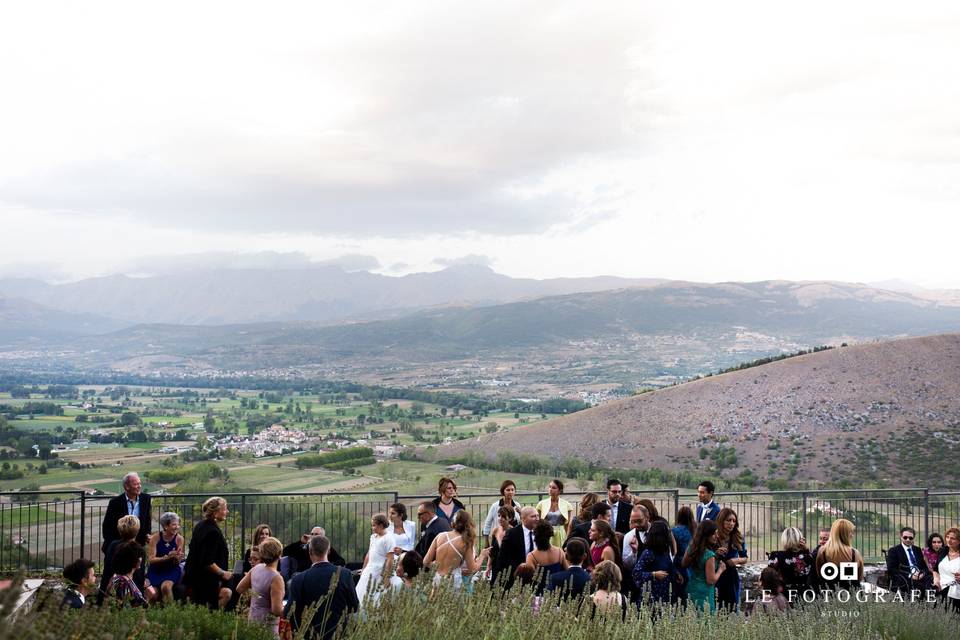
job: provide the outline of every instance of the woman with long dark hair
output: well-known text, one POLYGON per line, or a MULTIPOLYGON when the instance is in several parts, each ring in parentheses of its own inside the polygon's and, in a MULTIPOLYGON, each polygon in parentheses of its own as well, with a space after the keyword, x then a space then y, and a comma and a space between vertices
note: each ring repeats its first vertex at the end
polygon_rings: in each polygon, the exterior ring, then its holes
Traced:
POLYGON ((563 551, 553 544, 554 534, 554 529, 546 520, 540 520, 533 530, 534 540, 534 550, 526 555, 525 564, 531 567, 538 576, 535 589, 535 595, 542 595, 550 576, 565 569, 567 564, 563 551))
POLYGON ((390 524, 389 530, 393 537, 395 546, 393 551, 394 555, 398 557, 403 552, 413 550, 416 542, 416 524, 412 521, 407 519, 407 509, 405 504, 399 502, 390 505, 388 512, 388 517, 390 524))
POLYGON ((251 560, 251 555, 253 552, 253 547, 257 547, 261 541, 273 535, 269 524, 259 524, 254 530, 251 540, 251 546, 244 552, 242 568, 245 575, 252 569, 254 564, 251 560))
POLYGON ((651 604, 666 605, 670 603, 670 585, 676 583, 679 576, 678 572, 670 553, 670 530, 667 524, 661 519, 651 523, 646 535, 645 548, 638 559, 633 571, 633 580, 639 590, 638 602, 643 602, 645 594, 649 594, 648 600, 651 604))
POLYGON ((708 612, 713 615, 716 610, 715 584, 727 569, 727 565, 717 558, 716 550, 719 546, 718 529, 715 521, 704 520, 697 528, 692 541, 682 562, 684 567, 691 567, 691 577, 688 588, 688 595, 698 612, 708 612))
POLYGON ((514 499, 517 489, 515 481, 507 479, 502 482, 500 488, 501 498, 491 504, 486 517, 483 523, 481 533, 485 536, 490 535, 493 530, 497 526, 500 509, 504 507, 510 507, 513 511, 513 520, 511 526, 519 525, 519 512, 522 506, 514 499))
POLYGON ((589 532, 590 540, 592 544, 590 548, 590 553, 593 567, 605 560, 613 561, 618 567, 622 564, 621 550, 615 533, 609 523, 604 520, 597 519, 592 522, 589 532))
POLYGON ((718 604, 730 612, 734 612, 739 609, 741 584, 738 568, 748 562, 748 552, 742 534, 739 529, 738 517, 733 509, 726 507, 719 512, 717 519, 719 547, 716 551, 717 557, 726 565, 728 569, 716 583, 716 593, 718 604))
POLYGON ((922 551, 925 560, 930 570, 935 572, 944 551, 944 538, 938 533, 933 533, 928 536, 925 546, 922 551))
POLYGON ((511 506, 501 506, 497 513, 497 524, 490 532, 487 545, 482 551, 478 559, 478 564, 482 565, 486 565, 485 577, 489 578, 496 563, 501 549, 502 542, 506 533, 515 526, 517 519, 516 513, 511 506))
POLYGON ((136 607, 147 607, 148 603, 143 594, 135 583, 133 577, 135 571, 141 568, 145 551, 135 540, 123 541, 115 548, 113 556, 113 564, 114 574, 111 579, 109 591, 121 607, 127 604, 136 607))
POLYGON ((448 477, 442 477, 438 483, 438 489, 439 497, 432 499, 436 509, 436 516, 447 521, 451 526, 455 514, 465 508, 464 504, 456 498, 458 488, 454 480, 448 477))
POLYGON ((682 580, 674 583, 671 593, 671 604, 681 602, 685 606, 687 599, 687 590, 691 574, 690 569, 682 566, 682 560, 692 540, 696 526, 693 510, 685 505, 677 511, 676 524, 671 531, 675 542, 677 546, 676 553, 674 558, 678 573, 682 580))
POLYGON ((562 547, 568 533, 573 514, 573 505, 561 497, 564 487, 562 480, 555 478, 548 484, 548 497, 537 504, 536 508, 541 521, 545 521, 553 527, 553 535, 552 544, 557 547, 562 547))

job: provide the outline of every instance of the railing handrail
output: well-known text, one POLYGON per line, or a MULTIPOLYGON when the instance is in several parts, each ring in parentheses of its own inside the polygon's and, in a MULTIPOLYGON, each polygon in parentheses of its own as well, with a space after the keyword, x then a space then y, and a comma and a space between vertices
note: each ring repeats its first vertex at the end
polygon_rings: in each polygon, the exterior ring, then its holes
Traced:
MULTIPOLYGON (((789 495, 837 493, 864 493, 869 494, 882 493, 927 492, 931 495, 960 495, 960 491, 934 490, 923 487, 900 488, 869 489, 863 488, 839 489, 807 489, 764 491, 717 491, 714 497, 740 495, 789 495)), ((403 499, 434 498, 438 494, 401 494, 393 489, 380 491, 312 491, 292 492, 216 493, 221 497, 303 495, 372 495, 397 494, 403 499)), ((90 498, 112 497, 119 494, 119 490, 115 493, 104 493, 98 494, 79 489, 54 490, 0 491, 0 497, 12 495, 48 495, 83 494, 90 498)), ((696 497, 696 493, 684 488, 657 488, 629 491, 634 495, 646 494, 677 493, 681 498, 696 497)), ((213 493, 179 493, 163 492, 150 495, 194 497, 209 496, 213 493)), ((502 494, 492 492, 484 493, 458 494, 457 498, 484 497, 496 497, 502 494)), ((545 495, 546 491, 517 491, 516 495, 545 495)))
MULTIPOLYGON (((838 516, 858 520, 857 537, 865 556, 876 557, 889 544, 895 544, 896 527, 909 524, 925 535, 931 531, 954 525, 960 517, 960 490, 931 491, 925 488, 908 487, 875 489, 846 489, 716 492, 717 502, 736 508, 744 533, 752 542, 751 555, 760 559, 767 549, 778 548, 781 527, 797 526, 810 535, 809 527, 823 526, 838 516), (820 506, 828 501, 834 510, 820 506)), ((0 545, 0 566, 21 567, 24 562, 38 569, 64 565, 76 556, 100 558, 100 526, 106 510, 106 502, 120 494, 120 487, 116 493, 91 493, 81 489, 18 491, 0 491, 0 520, 11 544, 0 545)), ((386 510, 386 505, 397 501, 409 505, 414 502, 437 499, 437 494, 403 494, 394 490, 333 491, 281 491, 258 493, 225 493, 219 494, 230 501, 232 514, 225 527, 235 552, 241 552, 256 521, 270 523, 272 528, 280 527, 284 536, 291 534, 290 523, 315 525, 329 518, 340 547, 355 560, 362 557, 366 542, 366 520, 376 512, 386 510)), ((200 503, 214 493, 153 493, 153 517, 166 510, 180 511, 186 522, 194 520, 200 503)), ((663 514, 674 513, 682 505, 697 502, 697 494, 678 488, 650 488, 631 492, 636 496, 650 497, 663 514)), ((458 495, 479 526, 491 502, 502 496, 493 491, 458 495)), ((545 491, 517 491, 516 498, 522 505, 548 496, 545 491)), ((566 494, 566 499, 576 504, 580 493, 566 494)), ((596 491, 606 498, 603 488, 596 491)))

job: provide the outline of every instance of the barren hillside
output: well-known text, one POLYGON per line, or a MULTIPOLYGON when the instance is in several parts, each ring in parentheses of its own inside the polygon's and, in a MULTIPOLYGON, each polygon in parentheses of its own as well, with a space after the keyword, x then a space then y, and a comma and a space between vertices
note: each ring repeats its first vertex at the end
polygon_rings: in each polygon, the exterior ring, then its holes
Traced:
POLYGON ((687 468, 733 476, 748 468, 762 479, 817 480, 858 485, 874 482, 955 488, 960 476, 960 466, 952 463, 960 452, 960 334, 948 334, 833 349, 688 383, 622 400, 550 421, 445 446, 438 453, 443 457, 478 449, 494 456, 498 451, 533 454, 558 459, 577 457, 608 466, 627 468, 687 468), (734 447, 737 463, 728 466, 731 454, 723 448, 734 447))

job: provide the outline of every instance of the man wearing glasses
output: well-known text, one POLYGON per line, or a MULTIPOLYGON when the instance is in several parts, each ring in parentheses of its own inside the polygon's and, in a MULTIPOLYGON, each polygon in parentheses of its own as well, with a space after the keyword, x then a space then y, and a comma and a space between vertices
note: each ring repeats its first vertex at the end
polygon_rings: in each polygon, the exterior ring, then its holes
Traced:
POLYGON ((431 501, 426 501, 418 504, 417 517, 420 525, 421 537, 415 547, 416 552, 424 558, 434 539, 439 533, 451 530, 449 523, 445 519, 437 517, 435 504, 431 501))
POLYGON ((900 544, 889 549, 886 554, 887 570, 891 589, 901 593, 908 592, 915 589, 921 590, 932 588, 932 574, 927 566, 920 548, 914 545, 915 531, 912 527, 902 527, 900 534, 900 544))

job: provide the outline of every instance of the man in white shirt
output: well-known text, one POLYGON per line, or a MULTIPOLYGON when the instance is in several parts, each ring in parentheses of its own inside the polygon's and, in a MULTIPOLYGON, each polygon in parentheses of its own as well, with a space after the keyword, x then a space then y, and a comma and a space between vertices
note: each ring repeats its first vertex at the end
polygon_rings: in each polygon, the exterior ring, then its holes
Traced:
POLYGON ((698 524, 706 520, 716 520, 721 508, 714 502, 715 485, 710 481, 703 481, 697 487, 699 503, 696 508, 696 521, 698 524))
POLYGON ((527 554, 535 549, 533 531, 539 520, 539 515, 534 507, 523 507, 520 514, 521 526, 511 528, 504 536, 498 556, 493 568, 491 579, 493 583, 497 583, 501 575, 505 575, 505 589, 512 585, 516 568, 525 562, 527 554))
POLYGON ((623 536, 622 552, 623 566, 632 568, 642 552, 646 537, 646 533, 649 528, 649 511, 642 505, 635 505, 631 511, 630 522, 631 530, 623 536))

